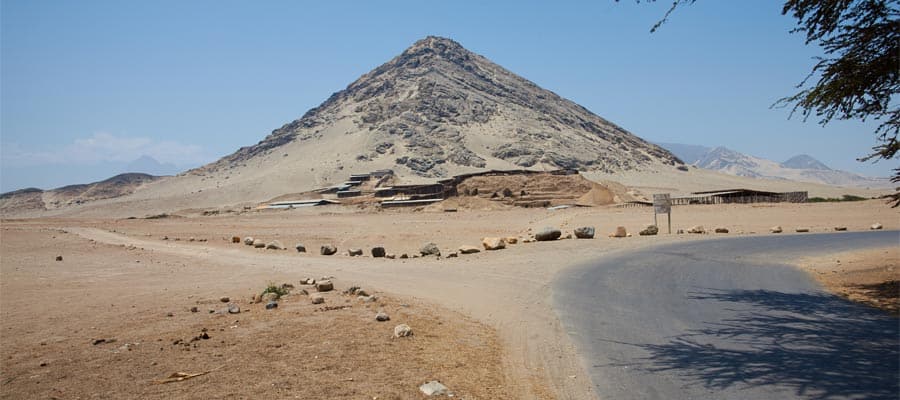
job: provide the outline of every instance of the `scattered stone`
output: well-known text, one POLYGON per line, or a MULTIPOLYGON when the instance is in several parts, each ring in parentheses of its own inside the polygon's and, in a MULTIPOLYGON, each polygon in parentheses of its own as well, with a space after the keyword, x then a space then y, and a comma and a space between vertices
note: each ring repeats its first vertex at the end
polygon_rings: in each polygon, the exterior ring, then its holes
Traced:
POLYGON ((378 312, 375 317, 376 321, 382 322, 387 321, 391 320, 390 319, 389 315, 383 312, 378 312))
POLYGON ((409 258, 408 254, 404 253, 403 253, 398 257, 401 259, 407 259, 409 258))
POLYGON ((480 249, 474 246, 464 245, 463 245, 458 248, 458 252, 461 254, 471 254, 480 252, 480 249))
POLYGON ((610 237, 621 238, 627 237, 627 232, 626 228, 622 226, 618 226, 615 232, 610 235, 610 237))
POLYGON ((195 313, 199 311, 198 307, 194 306, 190 308, 190 312, 195 313))
POLYGON ((63 257, 60 255, 59 255, 55 257, 55 260, 58 261, 63 261, 63 257))
POLYGON ((454 258, 458 257, 458 254, 455 252, 451 252, 445 257, 450 258, 454 258))
POLYGON ((878 223, 875 223, 870 226, 870 230, 879 230, 883 229, 883 228, 882 224, 878 223))
POLYGON ((847 231, 847 227, 845 226, 835 226, 834 229, 836 231, 847 231))
POLYGON ((348 249, 348 255, 351 256, 362 256, 363 254, 363 250, 358 248, 352 248, 348 249))
POLYGON ((421 385, 419 388, 421 392, 428 396, 439 395, 446 395, 450 397, 451 393, 447 387, 437 381, 431 381, 421 385))
POLYGON ((574 230, 575 237, 581 239, 590 239, 594 238, 595 234, 595 228, 591 226, 584 227, 579 227, 574 230))
POLYGON ((395 259, 396 257, 396 255, 392 253, 388 253, 387 255, 386 253, 384 257, 388 259, 395 259))
POLYGON ((678 229, 676 233, 677 234, 683 234, 686 232, 682 229, 678 229))
POLYGON ((333 255, 337 252, 337 248, 331 244, 327 244, 320 247, 320 254, 328 256, 333 255))
POLYGON ((267 244, 266 247, 267 249, 280 250, 284 250, 285 248, 281 242, 277 240, 273 240, 273 241, 267 244))
POLYGON ((333 283, 330 281, 325 280, 327 281, 321 281, 317 283, 316 284, 316 290, 319 292, 325 292, 333 290, 333 283))
POLYGON ((226 296, 224 296, 220 298, 220 302, 225 303, 226 303, 230 302, 230 298, 226 296))
POLYGON ((380 258, 385 257, 386 253, 384 247, 380 246, 376 246, 371 249, 371 253, 372 257, 376 258, 380 258))
POLYGON ((558 229, 550 227, 545 227, 540 231, 535 234, 535 239, 538 241, 548 241, 557 240, 563 233, 558 229))
POLYGON ((394 327, 394 337, 400 338, 401 337, 407 337, 412 335, 413 333, 412 329, 407 325, 405 324, 401 324, 394 327))
POLYGON ((363 289, 359 289, 353 294, 360 296, 369 296, 369 294, 363 289))
POLYGON ((230 302, 227 306, 227 312, 230 314, 238 314, 242 311, 238 305, 231 303, 230 302))
POLYGON ((485 250, 496 250, 503 249, 507 246, 505 242, 502 238, 496 237, 486 237, 482 239, 482 244, 485 250))
POLYGON ((315 284, 315 280, 311 278, 302 278, 299 283, 303 285, 311 285, 315 284))
POLYGON ((166 315, 168 317, 172 317, 175 315, 171 312, 167 312, 166 315))
POLYGON ((253 242, 253 247, 256 248, 262 248, 266 247, 266 245, 264 241, 260 239, 255 239, 253 242))
POLYGON ((531 238, 526 238, 521 242, 526 243, 532 243, 536 241, 535 239, 531 238))
POLYGON ((348 295, 353 295, 357 293, 357 292, 362 289, 358 286, 352 286, 343 291, 343 294, 348 295))
POLYGON ((655 225, 647 225, 643 230, 639 231, 639 235, 642 236, 650 236, 657 235, 659 231, 659 228, 655 225))
POLYGON ((698 225, 690 228, 687 232, 687 233, 698 234, 702 234, 706 233, 705 229, 702 225, 698 225))
POLYGON ((297 294, 302 295, 307 295, 310 293, 305 289, 300 289, 297 293, 297 294))
POLYGON ((299 243, 295 245, 295 250, 296 248, 297 252, 304 253, 306 252, 306 249, 304 245, 300 243, 299 243))
POLYGON ((714 230, 715 233, 729 233, 729 231, 727 228, 721 227, 716 227, 714 230))
POLYGON ((378 299, 374 296, 361 296, 363 295, 357 297, 357 299, 358 301, 366 303, 374 302, 378 299))
POLYGON ((433 255, 438 256, 442 255, 437 245, 433 243, 427 243, 420 248, 420 254, 423 256, 433 255))
POLYGON ((325 302, 325 299, 323 295, 316 293, 312 293, 314 294, 310 295, 310 299, 312 304, 321 304, 325 302))
POLYGON ((799 227, 795 229, 796 232, 801 233, 806 233, 810 231, 810 228, 806 227, 799 227))
POLYGON ((102 339, 93 339, 92 341, 92 345, 97 345, 102 344, 108 342, 106 341, 108 340, 100 338, 102 339))
POLYGON ((245 245, 251 246, 253 245, 255 240, 251 237, 245 237, 243 241, 245 245))
POLYGON ((782 233, 783 231, 782 227, 780 226, 774 226, 769 229, 771 233, 782 233))
POLYGON ((241 238, 237 236, 233 236, 232 239, 232 243, 236 243, 237 244, 241 243, 241 238))
POLYGON ((507 244, 517 244, 518 242, 518 238, 516 237, 511 236, 509 237, 504 238, 504 240, 506 243, 507 244))
POLYGON ((193 237, 189 237, 189 242, 194 242, 195 240, 195 238, 193 237))
POLYGON ((265 309, 270 310, 270 309, 274 309, 278 307, 278 303, 275 301, 270 301, 265 305, 265 309))

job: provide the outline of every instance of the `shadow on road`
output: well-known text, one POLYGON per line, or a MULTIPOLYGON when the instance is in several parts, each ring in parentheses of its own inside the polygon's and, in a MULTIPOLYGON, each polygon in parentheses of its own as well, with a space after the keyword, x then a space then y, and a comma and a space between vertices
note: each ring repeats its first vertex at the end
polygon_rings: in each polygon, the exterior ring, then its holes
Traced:
POLYGON ((736 314, 732 318, 706 323, 704 328, 690 331, 673 338, 666 344, 638 344, 650 354, 638 364, 650 372, 667 371, 691 380, 699 380, 711 389, 739 388, 762 385, 777 385, 794 389, 798 396, 817 399, 846 398, 878 398, 897 399, 900 392, 900 337, 897 320, 880 311, 856 305, 838 297, 826 294, 785 293, 761 290, 745 291, 705 291, 689 293, 693 300, 735 303, 728 306, 736 314))

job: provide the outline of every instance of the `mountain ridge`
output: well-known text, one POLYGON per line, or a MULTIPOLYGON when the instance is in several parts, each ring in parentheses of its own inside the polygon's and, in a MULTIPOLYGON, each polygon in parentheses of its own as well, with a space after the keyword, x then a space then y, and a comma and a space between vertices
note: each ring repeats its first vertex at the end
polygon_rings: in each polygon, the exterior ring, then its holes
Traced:
POLYGON ((845 171, 835 170, 809 155, 803 154, 794 156, 782 163, 767 159, 748 155, 722 146, 712 147, 674 143, 657 143, 684 159, 686 163, 702 168, 733 175, 764 179, 775 179, 826 184, 827 185, 881 188, 893 188, 888 178, 870 177, 845 171))

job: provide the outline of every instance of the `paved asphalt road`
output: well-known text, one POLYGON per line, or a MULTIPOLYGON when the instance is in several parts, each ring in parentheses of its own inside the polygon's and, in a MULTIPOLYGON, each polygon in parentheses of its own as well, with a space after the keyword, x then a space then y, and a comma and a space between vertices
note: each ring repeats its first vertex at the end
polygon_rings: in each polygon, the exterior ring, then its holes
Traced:
POLYGON ((867 232, 730 238, 661 246, 611 257, 567 271, 554 284, 554 301, 557 312, 579 349, 601 399, 899 399, 900 393, 900 321, 880 311, 857 305, 825 292, 803 272, 782 263, 798 257, 872 246, 900 245, 900 231, 867 232))

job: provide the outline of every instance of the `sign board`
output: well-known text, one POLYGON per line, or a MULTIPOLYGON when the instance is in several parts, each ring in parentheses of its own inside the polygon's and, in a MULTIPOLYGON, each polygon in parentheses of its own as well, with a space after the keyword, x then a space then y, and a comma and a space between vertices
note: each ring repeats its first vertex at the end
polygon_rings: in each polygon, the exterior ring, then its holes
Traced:
POLYGON ((656 214, 669 214, 671 211, 671 205, 670 194, 653 194, 653 202, 654 210, 656 214))

